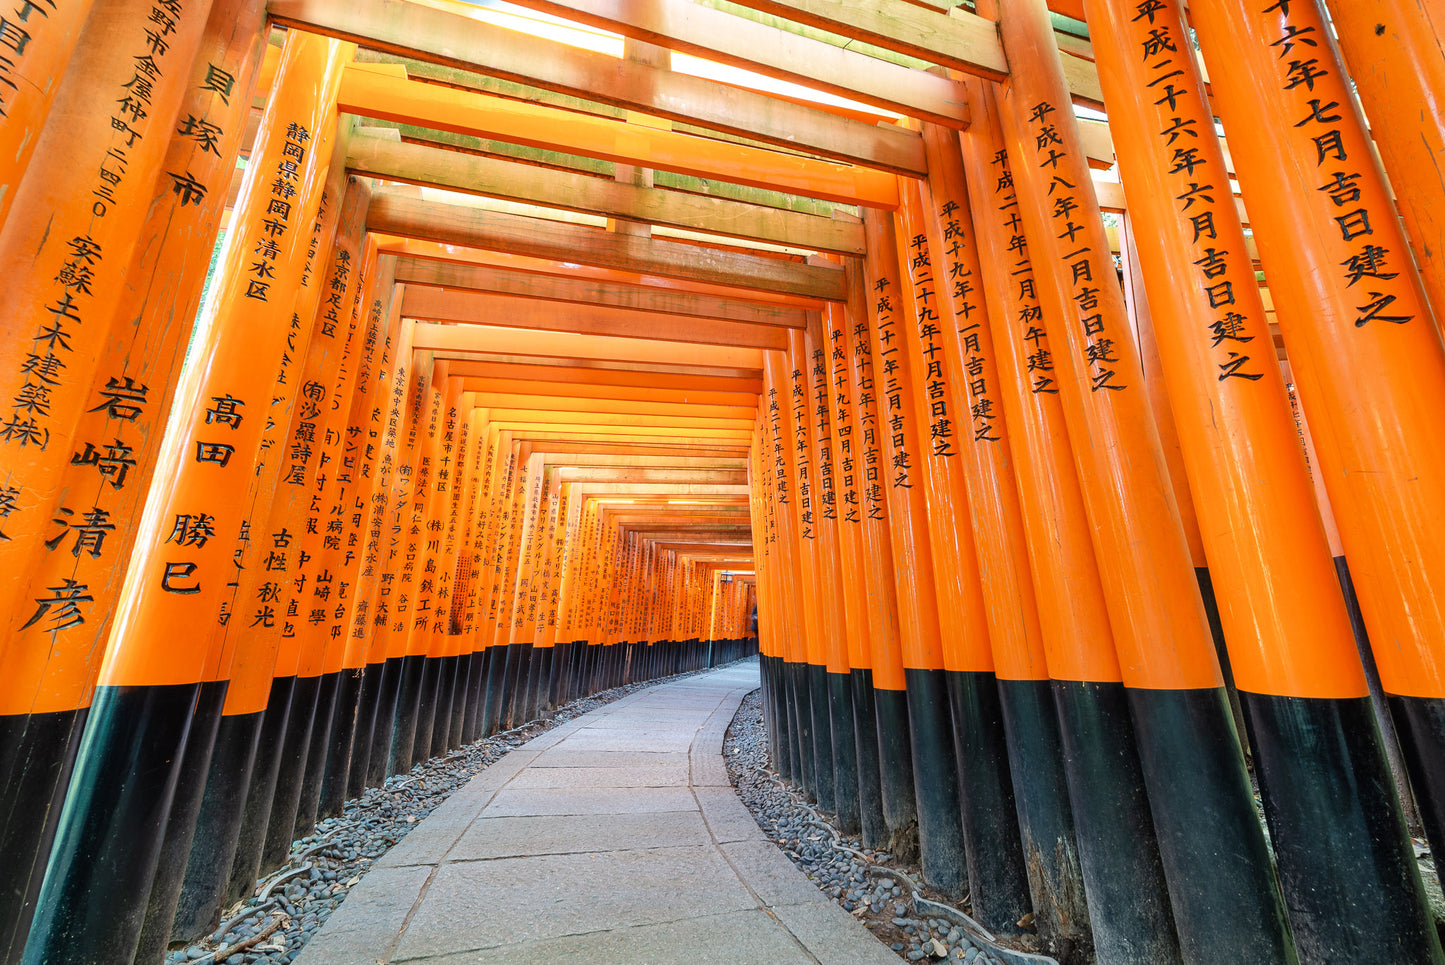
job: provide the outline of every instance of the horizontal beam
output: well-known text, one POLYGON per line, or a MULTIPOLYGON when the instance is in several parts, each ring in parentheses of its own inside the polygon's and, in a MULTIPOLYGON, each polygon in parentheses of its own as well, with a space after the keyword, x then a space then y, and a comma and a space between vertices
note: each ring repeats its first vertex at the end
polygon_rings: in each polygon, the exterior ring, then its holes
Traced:
POLYGON ((397 259, 395 281, 413 286, 427 286, 523 297, 555 302, 579 302, 635 311, 798 328, 806 326, 806 315, 802 309, 785 308, 656 288, 595 281, 585 278, 531 274, 527 272, 403 257, 397 259))
POLYGON ((818 109, 634 61, 623 60, 487 24, 473 18, 403 0, 270 0, 266 8, 273 21, 319 34, 346 39, 371 48, 559 92, 852 163, 918 176, 927 172, 921 137, 916 133, 839 117, 818 109))
POLYGON ((604 386, 574 382, 548 382, 456 376, 456 366, 452 366, 453 377, 464 377, 467 389, 479 393, 493 393, 524 396, 565 397, 573 400, 594 402, 600 404, 648 405, 686 404, 755 411, 758 396, 745 393, 717 393, 651 389, 642 387, 604 386))
POLYGON ((472 405, 477 408, 514 409, 524 408, 570 412, 609 413, 618 416, 651 414, 752 420, 756 415, 754 407, 708 406, 704 405, 591 399, 554 395, 520 395, 479 390, 477 386, 486 386, 485 380, 463 380, 463 391, 473 394, 472 405))
POLYGON ((632 398, 631 390, 648 387, 685 393, 689 397, 708 402, 710 394, 724 395, 723 404, 732 404, 742 393, 756 398, 762 391, 761 381, 713 376, 673 374, 652 371, 642 372, 575 366, 477 361, 464 361, 451 364, 449 371, 452 375, 483 379, 520 379, 538 383, 561 383, 597 391, 600 397, 632 398), (607 396, 602 393, 609 388, 616 388, 629 393, 607 396))
POLYGON ((849 254, 863 253, 862 225, 763 205, 636 185, 518 162, 374 137, 353 137, 349 143, 347 166, 351 171, 390 180, 438 186, 478 195, 712 233, 742 239, 754 239, 782 245, 849 254))
POLYGON ((734 0, 745 7, 927 61, 994 79, 1007 77, 1008 67, 994 22, 956 8, 951 14, 921 7, 906 0, 869 0, 865 4, 852 0, 734 0))
POLYGON ((820 311, 826 308, 827 301, 803 296, 705 283, 696 280, 584 265, 576 262, 532 257, 509 252, 493 251, 378 233, 378 246, 381 253, 441 264, 503 269, 535 277, 542 276, 571 279, 582 279, 655 290, 682 292, 767 305, 820 311))
POLYGON ((617 467, 558 467, 556 471, 558 482, 588 482, 599 481, 713 484, 735 486, 747 484, 746 470, 686 470, 659 468, 617 467))
POLYGON ((543 441, 533 437, 530 441, 532 452, 569 455, 612 455, 624 457, 641 457, 653 459, 676 459, 697 458, 735 459, 744 457, 734 455, 735 448, 730 446, 676 446, 664 444, 644 445, 571 440, 563 439, 543 441))
POLYGON ((656 428, 681 429, 712 429, 751 432, 752 420, 652 414, 641 418, 603 412, 557 411, 545 406, 533 408, 491 408, 488 419, 502 425, 519 422, 589 428, 599 427, 609 430, 622 427, 650 426, 656 428))
POLYGON ((846 203, 893 209, 898 203, 896 176, 888 172, 708 139, 642 125, 413 80, 397 75, 400 67, 352 63, 345 68, 338 95, 338 110, 469 135, 489 136, 519 144, 731 182, 846 203))
POLYGON ((603 454, 590 452, 582 453, 569 453, 556 449, 549 449, 550 456, 544 459, 545 464, 564 468, 613 467, 720 470, 747 472, 746 460, 728 458, 679 456, 674 454, 664 455, 603 454))
POLYGON ((743 289, 753 288, 837 301, 845 300, 845 283, 841 269, 606 231, 460 205, 423 201, 396 188, 374 191, 367 215, 367 227, 373 231, 457 245, 636 272, 686 278, 743 289))
POLYGON ((668 426, 632 425, 612 425, 600 427, 560 424, 530 420, 498 420, 496 424, 501 428, 512 431, 515 439, 524 440, 530 432, 558 434, 579 438, 596 438, 625 439, 635 437, 662 437, 682 440, 691 438, 734 441, 746 445, 750 439, 750 433, 736 430, 719 428, 680 428, 668 426))
POLYGON ((430 321, 643 339, 660 339, 709 345, 786 350, 787 331, 779 326, 757 325, 702 318, 633 311, 574 302, 561 307, 540 300, 514 296, 423 287, 408 287, 402 299, 401 316, 430 321))
POLYGON ((644 4, 625 0, 513 0, 520 5, 681 52, 685 52, 889 110, 962 129, 969 121, 968 104, 962 86, 945 78, 878 59, 815 39, 683 0, 650 0, 644 4))
POLYGON ((413 329, 413 350, 420 351, 494 352, 512 355, 587 359, 591 358, 687 365, 719 365, 733 368, 762 369, 763 353, 760 349, 698 345, 674 341, 602 336, 475 325, 454 325, 418 322, 413 329))

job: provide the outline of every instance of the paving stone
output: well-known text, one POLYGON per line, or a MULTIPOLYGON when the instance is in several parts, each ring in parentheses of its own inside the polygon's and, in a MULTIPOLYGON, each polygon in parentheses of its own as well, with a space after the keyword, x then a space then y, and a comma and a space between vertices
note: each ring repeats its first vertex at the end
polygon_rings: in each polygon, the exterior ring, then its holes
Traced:
POLYGON ((800 904, 773 906, 771 910, 784 927, 801 942, 822 965, 900 965, 897 955, 881 943, 860 923, 836 904, 827 900, 815 890, 815 900, 800 904))
POLYGON ((488 816, 606 814, 623 814, 644 811, 666 811, 695 810, 697 806, 690 790, 686 788, 546 788, 514 789, 508 787, 498 792, 484 812, 488 816))
POLYGON ((297 965, 358 965, 390 960, 386 956, 395 945, 405 922, 434 868, 424 867, 375 868, 351 891, 346 900, 304 947, 296 960, 297 965))
POLYGON ((818 900, 822 894, 772 843, 763 838, 760 831, 756 839, 718 845, 741 878, 759 897, 764 905, 801 904, 818 900))
POLYGON ((780 923, 761 910, 756 910, 503 946, 495 948, 425 959, 426 965, 675 965, 682 961, 690 965, 811 965, 814 961, 780 923))
POLYGON ((576 750, 567 744, 545 752, 537 757, 534 762, 535 766, 551 768, 568 767, 619 767, 669 765, 688 766, 690 758, 687 752, 657 752, 630 750, 576 750))
POLYGON ((712 846, 693 847, 529 857, 443 864, 397 947, 396 958, 419 957, 681 919, 703 913, 714 914, 757 906, 712 846))
POLYGON ((890 965, 897 957, 829 900, 766 839, 728 781, 722 755, 723 737, 742 696, 758 685, 755 662, 637 692, 521 745, 463 787, 384 856, 296 958, 297 965, 364 965, 409 961, 461 965, 890 965))
POLYGON ((710 841, 707 826, 698 810, 633 814, 524 817, 488 817, 475 821, 448 858, 453 861, 548 854, 707 845, 710 841))
POLYGON ((712 836, 719 844, 759 840, 761 832, 756 821, 731 787, 722 788, 696 787, 693 791, 701 806, 703 817, 712 836))
POLYGON ((535 761, 532 766, 516 776, 508 786, 513 789, 533 788, 640 787, 687 787, 689 782, 689 767, 684 763, 645 765, 585 767, 546 767, 535 761))

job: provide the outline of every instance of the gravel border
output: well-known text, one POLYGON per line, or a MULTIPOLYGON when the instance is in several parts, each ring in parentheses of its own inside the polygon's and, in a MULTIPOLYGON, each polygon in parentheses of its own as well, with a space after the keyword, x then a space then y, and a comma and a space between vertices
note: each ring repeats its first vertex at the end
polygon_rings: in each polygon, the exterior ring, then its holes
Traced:
POLYGON ((761 690, 746 695, 728 730, 723 747, 730 780, 762 830, 822 892, 864 924, 881 941, 906 961, 961 963, 969 965, 1010 965, 1053 962, 1045 957, 988 943, 980 926, 966 918, 967 908, 950 907, 944 898, 919 885, 921 869, 903 863, 890 853, 864 848, 858 838, 845 835, 779 778, 771 765, 761 706, 761 690))
POLYGON ((461 786, 514 749, 549 730, 639 690, 718 669, 708 668, 618 687, 569 702, 548 717, 484 738, 444 756, 421 762, 406 774, 389 777, 381 787, 368 788, 360 798, 346 801, 342 816, 320 820, 312 834, 294 841, 287 861, 280 870, 258 881, 254 895, 226 911, 220 926, 204 940, 171 949, 164 960, 169 965, 208 965, 212 963, 284 965, 290 963, 376 861, 461 786))

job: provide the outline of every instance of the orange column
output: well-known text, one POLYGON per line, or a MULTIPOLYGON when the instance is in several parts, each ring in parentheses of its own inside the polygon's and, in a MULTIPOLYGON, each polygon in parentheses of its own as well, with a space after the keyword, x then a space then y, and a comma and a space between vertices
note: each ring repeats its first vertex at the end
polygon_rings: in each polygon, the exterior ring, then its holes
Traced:
POLYGON ((1437 321, 1445 312, 1445 220, 1445 180, 1439 170, 1440 157, 1445 156, 1445 58, 1442 54, 1441 34, 1445 21, 1429 0, 1332 0, 1327 4, 1341 54, 1370 124, 1370 134, 1389 176, 1398 209, 1412 243, 1412 252, 1437 321))
MULTIPOLYGON (((135 460, 129 446, 98 438, 99 447, 73 448, 76 425, 94 404, 91 389, 120 304, 135 247, 158 187, 174 185, 180 200, 200 203, 206 189, 183 172, 164 172, 175 116, 190 92, 190 68, 201 41, 210 4, 204 0, 173 11, 157 8, 169 27, 166 37, 150 41, 151 0, 129 0, 107 5, 88 21, 80 56, 57 90, 52 123, 33 142, 33 176, 0 192, 0 206, 9 203, 10 215, 0 227, 0 271, 9 282, 0 312, 0 440, 0 534, 0 614, 37 606, 21 597, 29 574, 53 528, 62 479, 73 455, 98 467, 101 459, 123 485, 135 460)), ((4 43, 24 26, 6 20, 0 31, 0 62, 11 51, 4 43)), ((66 583, 42 600, 69 595, 72 614, 84 595, 66 583)), ((40 27, 45 11, 23 3, 40 27)), ((64 27, 57 22, 51 42, 62 45, 64 27)), ((7 137, 17 126, 6 120, 7 137)))
POLYGON ((133 946, 143 915, 117 914, 98 919, 86 913, 98 896, 117 894, 145 904, 159 849, 135 839, 136 828, 159 826, 153 815, 169 805, 209 656, 206 636, 195 630, 209 626, 225 580, 262 431, 265 395, 280 364, 292 296, 306 260, 303 226, 315 215, 330 161, 336 91, 346 47, 338 42, 293 35, 251 161, 294 194, 281 210, 270 182, 256 176, 246 181, 212 292, 211 329, 198 347, 198 376, 177 394, 185 401, 173 437, 178 466, 151 500, 126 581, 89 724, 96 736, 77 765, 66 806, 67 822, 49 868, 26 958, 35 961, 113 960, 133 946), (278 248, 264 300, 246 297, 248 256, 257 236, 274 237, 278 248), (215 540, 177 548, 171 538, 177 516, 213 515, 215 540), (122 779, 136 767, 156 778, 137 783, 122 779), (269 218, 279 231, 262 228, 269 218))
POLYGON ((907 352, 908 330, 916 325, 909 289, 901 282, 893 217, 883 212, 868 210, 863 215, 867 253, 864 264, 870 310, 868 334, 875 363, 874 380, 878 394, 880 447, 896 584, 919 838, 925 879, 946 893, 961 893, 966 887, 965 859, 960 818, 952 723, 948 707, 938 587, 950 586, 944 597, 946 619, 955 626, 963 614, 950 611, 958 599, 953 593, 963 585, 938 581, 939 569, 946 580, 962 571, 957 555, 951 558, 929 530, 930 489, 936 509, 952 511, 956 505, 946 494, 947 482, 940 482, 923 458, 923 431, 915 401, 917 378, 907 352))
MULTIPOLYGON (((828 374, 830 364, 824 349, 828 342, 822 317, 810 317, 806 337, 808 399, 813 429, 812 437, 816 484, 819 582, 829 629, 824 643, 827 669, 827 703, 832 732, 835 790, 835 813, 840 828, 851 835, 859 832, 858 768, 849 659, 850 639, 859 629, 857 622, 867 623, 855 599, 850 606, 849 597, 857 594, 859 586, 845 587, 839 538, 838 486, 835 464, 836 448, 828 374), (848 622, 850 608, 855 624, 848 622)), ((719 597, 708 639, 731 638, 735 583, 716 583, 719 597)))
MULTIPOLYGON (((883 623, 879 612, 884 603, 891 605, 891 594, 884 600, 884 591, 892 589, 891 574, 887 584, 873 584, 865 564, 864 535, 862 442, 855 410, 848 363, 852 342, 844 306, 830 303, 823 315, 826 348, 824 388, 831 421, 834 501, 838 518, 837 533, 843 594, 844 622, 848 629, 847 651, 858 776, 860 830, 865 847, 879 847, 888 838, 883 814, 879 775, 878 736, 874 696, 873 659, 875 625, 883 623)), ((765 587, 763 563, 759 557, 759 639, 761 647, 765 587)), ((761 544, 755 536, 755 553, 761 544)))
POLYGON ((812 457, 812 428, 807 358, 804 332, 793 328, 788 333, 788 351, 781 357, 782 369, 777 375, 789 396, 783 412, 783 428, 789 441, 787 459, 798 518, 798 557, 803 589, 803 613, 807 631, 807 705, 811 714, 815 792, 820 809, 831 814, 835 808, 832 723, 827 708, 827 640, 833 631, 823 598, 818 545, 818 488, 815 462, 812 457))
MULTIPOLYGON (((64 77, 90 15, 94 0, 42 0, 22 3, 6 12, 0 31, 0 226, 4 225, 10 207, 64 77)), ((113 42, 114 38, 101 31, 91 33, 91 37, 113 42)))
POLYGON ((1129 329, 1128 320, 1048 16, 1043 0, 1021 0, 1003 7, 999 28, 1013 71, 1000 103, 1003 131, 1017 180, 1023 220, 1038 265, 1041 300, 1061 323, 1053 331, 1060 390, 1098 557, 1105 594, 1133 715, 1176 921, 1185 955, 1217 960, 1290 961, 1293 955, 1275 881, 1228 708, 1219 667, 1129 329), (1177 726, 1180 713, 1193 719, 1193 727, 1177 726))
POLYGON ((816 794, 816 769, 808 671, 808 649, 807 591, 801 571, 796 490, 787 455, 793 440, 787 423, 790 410, 787 382, 784 376, 785 357, 780 353, 768 352, 764 360, 763 380, 769 431, 767 444, 772 452, 770 466, 773 513, 783 577, 783 590, 788 623, 785 662, 786 687, 785 710, 790 715, 788 728, 794 779, 805 795, 812 797, 816 794))
MULTIPOLYGON (((1104 960, 1140 954, 1152 962, 1179 962, 1179 952, 1141 770, 1077 472, 1072 455, 1054 365, 1054 353, 1008 155, 1003 145, 993 86, 969 80, 971 102, 978 106, 979 120, 961 143, 982 284, 1004 418, 994 431, 1009 444, 1044 649, 1057 708, 1071 811, 1079 817, 1076 834, 1094 947, 1104 960)), ((944 177, 949 169, 933 131, 924 129, 930 153, 944 177)))
POLYGON ((1270 9, 1230 5, 1195 13, 1200 40, 1212 64, 1227 41, 1243 62, 1227 74, 1215 63, 1214 94, 1227 132, 1250 131, 1230 144, 1298 386, 1385 689, 1391 695, 1427 832, 1433 840, 1445 840, 1445 742, 1441 741, 1445 688, 1445 583, 1445 460, 1430 413, 1445 405, 1445 355, 1368 138, 1316 2, 1301 1, 1270 9))
POLYGON ((870 336, 868 280, 861 259, 845 261, 848 373, 851 387, 863 521, 862 541, 873 622, 870 628, 874 713, 878 746, 881 802, 887 827, 894 835, 916 820, 916 797, 914 792, 902 638, 902 620, 898 600, 888 496, 884 492, 890 481, 881 438, 886 429, 879 421, 879 368, 870 336))
POLYGON ((336 86, 346 53, 345 46, 300 35, 290 41, 251 162, 258 172, 279 172, 275 180, 296 193, 283 203, 262 174, 246 182, 212 291, 208 338, 196 369, 206 377, 182 402, 189 410, 175 448, 180 462, 178 474, 148 510, 146 518, 158 520, 149 543, 141 542, 133 559, 104 676, 107 686, 141 681, 172 682, 201 667, 188 662, 205 658, 205 650, 184 656, 159 642, 186 638, 196 626, 207 625, 230 561, 228 534, 238 534, 241 507, 265 421, 262 410, 285 344, 291 313, 290 299, 270 297, 271 290, 293 291, 307 256, 305 231, 320 202, 320 187, 329 163, 336 86), (215 516, 218 541, 174 547, 161 523, 200 512, 215 516), (268 279, 262 283, 250 269, 252 248, 272 242, 279 248, 274 262, 264 259, 268 279))
POLYGON ((1022 864, 1010 870, 1027 886, 1038 930, 1050 943, 1078 942, 1086 932, 1088 918, 1059 741, 1059 732, 1025 542, 998 364, 988 320, 995 307, 987 300, 957 136, 931 125, 924 133, 930 176, 915 192, 904 186, 901 216, 909 236, 926 235, 937 281, 942 353, 948 378, 946 389, 958 415, 957 458, 968 495, 966 499, 997 683, 1007 758, 1001 741, 995 752, 999 763, 988 757, 962 775, 965 786, 997 788, 997 804, 989 806, 972 790, 964 806, 979 808, 978 822, 1012 831, 1022 841, 1022 864), (991 770, 1013 778, 988 777, 991 770))
POLYGON ((219 224, 245 120, 245 97, 225 99, 204 83, 207 70, 226 69, 248 91, 261 56, 263 7, 254 0, 232 0, 216 5, 187 88, 181 112, 208 117, 215 139, 204 141, 178 134, 173 137, 163 166, 187 170, 204 186, 203 199, 188 203, 166 188, 154 199, 123 287, 111 336, 100 357, 90 402, 76 424, 75 436, 130 462, 113 462, 114 473, 101 475, 99 463, 67 461, 58 491, 67 495, 54 508, 42 560, 28 569, 20 607, 8 615, 6 691, 0 698, 0 714, 72 710, 88 703, 125 573, 123 565, 135 537, 143 498, 156 467, 166 415, 172 403, 210 257, 209 243, 219 224), (65 586, 67 579, 92 598, 64 629, 39 620, 20 630, 53 586, 65 586))
POLYGON ((1301 453, 1244 236, 1226 187, 1215 202, 1212 185, 1228 186, 1229 178, 1198 72, 1187 45, 1188 32, 1178 8, 1167 7, 1141 19, 1118 5, 1092 5, 1101 82, 1113 104, 1112 127, 1132 220, 1151 241, 1138 255, 1156 310, 1154 318, 1164 376, 1170 388, 1206 550, 1214 566, 1221 617, 1241 698, 1249 709, 1253 748, 1296 942, 1309 960, 1366 961, 1373 952, 1332 910, 1345 904, 1376 909, 1379 924, 1403 942, 1416 935, 1412 958, 1429 956, 1418 888, 1410 869, 1408 835, 1397 812, 1349 622, 1301 453), (1132 93, 1169 73, 1175 95, 1159 104, 1141 105, 1132 93), (1183 137, 1160 131, 1203 130, 1188 146, 1197 162, 1186 172, 1177 161, 1183 137), (1364 880, 1350 869, 1364 859, 1377 873, 1364 880), (1319 849, 1317 836, 1325 826, 1335 847, 1319 849), (1360 747, 1351 754, 1320 750, 1323 745, 1360 747), (1179 199, 1205 184, 1210 196, 1179 199), (1296 735, 1335 733, 1327 742, 1296 735))

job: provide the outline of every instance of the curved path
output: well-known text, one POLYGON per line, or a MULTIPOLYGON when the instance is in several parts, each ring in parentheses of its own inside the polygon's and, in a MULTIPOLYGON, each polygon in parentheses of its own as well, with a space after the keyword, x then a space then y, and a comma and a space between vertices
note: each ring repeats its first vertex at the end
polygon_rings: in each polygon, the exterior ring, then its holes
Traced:
POLYGON ((377 863, 296 959, 297 965, 364 965, 414 961, 450 965, 825 965, 898 965, 899 959, 850 916, 823 895, 766 839, 730 785, 722 757, 723 736, 742 697, 759 684, 756 660, 645 689, 551 730, 515 750, 460 789, 377 863))

